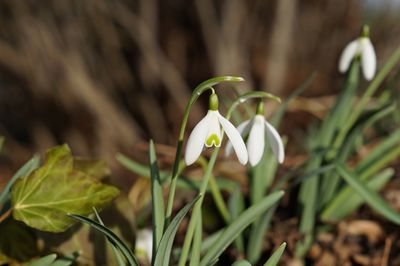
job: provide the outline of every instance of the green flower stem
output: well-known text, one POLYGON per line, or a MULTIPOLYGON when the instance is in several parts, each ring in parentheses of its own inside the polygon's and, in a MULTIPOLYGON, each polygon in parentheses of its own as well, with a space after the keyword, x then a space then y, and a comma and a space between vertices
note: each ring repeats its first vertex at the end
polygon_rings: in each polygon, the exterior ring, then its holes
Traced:
POLYGON ((164 228, 168 228, 167 227, 170 221, 173 207, 174 195, 175 195, 177 180, 179 169, 179 164, 182 153, 184 135, 190 111, 193 105, 201 94, 210 88, 213 92, 215 90, 211 87, 221 82, 240 82, 245 80, 240 77, 224 76, 222 77, 218 77, 207 80, 197 86, 193 92, 185 109, 180 129, 174 165, 171 177, 170 185, 165 218, 165 224, 164 228))
POLYGON ((210 182, 210 189, 217 208, 220 214, 224 220, 226 224, 229 224, 231 221, 230 213, 229 213, 227 205, 226 205, 221 192, 219 188, 216 180, 214 175, 211 175, 209 182, 210 182))
MULTIPOLYGON (((226 224, 229 224, 231 218, 229 213, 228 208, 226 205, 221 192, 219 188, 214 175, 211 175, 209 182, 210 182, 210 190, 218 210, 220 214, 224 220, 226 224)), ((200 166, 202 166, 203 170, 206 171, 207 167, 207 162, 204 157, 201 156, 197 161, 200 166)))
POLYGON ((341 128, 334 142, 332 147, 332 151, 328 154, 328 158, 331 159, 335 157, 338 149, 342 144, 347 134, 362 113, 365 107, 370 100, 372 96, 382 83, 391 70, 397 65, 400 60, 400 46, 395 51, 390 57, 387 62, 369 86, 362 97, 359 102, 351 113, 349 119, 345 121, 344 125, 341 128))

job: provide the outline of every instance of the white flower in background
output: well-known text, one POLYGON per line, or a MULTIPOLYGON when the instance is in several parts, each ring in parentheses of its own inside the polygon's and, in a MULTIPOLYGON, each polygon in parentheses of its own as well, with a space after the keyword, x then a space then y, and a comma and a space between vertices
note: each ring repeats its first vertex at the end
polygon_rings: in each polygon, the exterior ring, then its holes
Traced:
POLYGON ((248 160, 247 150, 243 140, 234 126, 218 112, 218 96, 214 93, 210 96, 209 105, 209 110, 206 115, 194 128, 189 137, 186 148, 185 157, 185 161, 186 165, 190 165, 196 161, 202 152, 204 146, 209 147, 215 146, 216 147, 220 147, 222 141, 221 134, 221 125, 231 143, 240 163, 242 164, 246 164, 248 160))
POLYGON ((376 60, 377 62, 375 51, 373 46, 369 38, 369 30, 368 26, 364 26, 363 29, 362 36, 351 42, 346 46, 342 53, 340 57, 339 64, 339 71, 344 74, 348 70, 351 63, 355 58, 360 57, 361 59, 361 63, 363 74, 366 80, 370 81, 374 78, 376 70, 376 60))
POLYGON ((136 255, 140 257, 146 257, 150 263, 152 259, 153 234, 150 229, 143 229, 138 231, 137 232, 136 236, 135 251, 136 255))
MULTIPOLYGON (((243 137, 248 135, 247 142, 246 142, 249 160, 251 166, 257 165, 260 161, 262 157, 264 151, 265 143, 265 134, 266 134, 274 155, 277 159, 280 164, 284 161, 284 148, 281 137, 274 127, 269 123, 265 119, 263 115, 264 113, 264 107, 262 102, 260 102, 257 107, 257 113, 254 118, 253 118, 241 123, 237 128, 237 129, 243 137)), ((228 156, 232 153, 232 144, 229 142, 226 147, 225 151, 225 155, 228 156)))

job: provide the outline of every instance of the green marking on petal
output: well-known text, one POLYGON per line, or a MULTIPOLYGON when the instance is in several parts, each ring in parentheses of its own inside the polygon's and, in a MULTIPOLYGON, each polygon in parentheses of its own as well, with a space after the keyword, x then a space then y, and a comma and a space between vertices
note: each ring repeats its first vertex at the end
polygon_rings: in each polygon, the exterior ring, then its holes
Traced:
POLYGON ((218 138, 217 134, 211 134, 207 139, 205 145, 208 147, 212 147, 213 145, 217 147, 219 147, 221 142, 219 136, 218 138))

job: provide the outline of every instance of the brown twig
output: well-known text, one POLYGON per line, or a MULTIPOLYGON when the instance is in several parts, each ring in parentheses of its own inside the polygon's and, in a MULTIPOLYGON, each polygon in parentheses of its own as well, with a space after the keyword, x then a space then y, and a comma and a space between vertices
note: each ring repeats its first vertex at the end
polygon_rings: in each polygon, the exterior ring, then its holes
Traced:
POLYGON ((12 208, 9 209, 4 213, 0 216, 0 223, 1 223, 11 214, 12 210, 12 208))
POLYGON ((387 239, 386 237, 385 243, 384 250, 381 263, 381 266, 387 266, 388 264, 390 252, 393 241, 392 237, 388 237, 387 239))

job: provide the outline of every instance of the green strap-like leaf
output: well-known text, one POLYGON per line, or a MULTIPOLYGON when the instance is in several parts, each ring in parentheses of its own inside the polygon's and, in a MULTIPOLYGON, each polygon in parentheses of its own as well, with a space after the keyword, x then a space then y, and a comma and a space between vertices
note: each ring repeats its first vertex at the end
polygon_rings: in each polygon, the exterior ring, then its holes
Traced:
POLYGON ((56 254, 49 254, 28 264, 28 266, 49 266, 56 260, 57 256, 56 254))
POLYGON ((271 256, 266 262, 264 265, 265 266, 276 266, 278 263, 286 247, 286 243, 284 241, 279 247, 271 256))
POLYGON ((242 260, 234 262, 231 266, 252 266, 251 263, 246 260, 242 260))
POLYGON ((151 139, 150 144, 149 159, 150 163, 151 181, 152 205, 153 232, 153 260, 155 255, 162 237, 164 230, 164 224, 165 218, 164 214, 165 212, 164 207, 163 192, 158 169, 157 163, 157 159, 154 144, 154 143, 151 139))
MULTIPOLYGON (((338 221, 344 218, 358 208, 362 204, 366 202, 359 194, 355 193, 353 189, 349 188, 350 189, 344 189, 339 193, 333 199, 330 203, 322 213, 320 218, 324 221, 338 221)), ((366 182, 366 186, 374 191, 379 191, 391 178, 395 173, 395 172, 392 168, 388 168, 372 177, 371 179, 366 182)))
POLYGON ((176 233, 181 222, 185 216, 201 196, 197 196, 194 200, 183 207, 174 218, 169 225, 166 230, 162 238, 155 257, 154 261, 152 265, 155 266, 168 266, 172 248, 173 243, 176 233))
MULTIPOLYGON (((113 243, 112 239, 111 239, 107 236, 106 236, 111 245, 117 262, 119 266, 125 266, 125 263, 123 257, 122 257, 118 248, 118 246, 113 243)), ((103 226, 105 226, 105 225, 102 220, 96 209, 97 208, 93 208, 94 212, 99 223, 103 226)))
POLYGON ((80 215, 70 214, 68 216, 76 220, 89 225, 93 228, 99 231, 105 235, 110 240, 112 244, 117 246, 119 250, 123 253, 127 260, 130 266, 139 266, 139 264, 133 253, 129 247, 116 235, 109 229, 106 227, 86 217, 80 215))
POLYGON ((390 207, 378 194, 373 191, 360 181, 354 176, 342 165, 337 165, 336 168, 338 172, 351 187, 364 199, 369 206, 386 218, 396 224, 400 224, 400 214, 390 207))
POLYGON ((277 202, 284 195, 284 191, 278 191, 271 194, 263 199, 259 202, 249 208, 245 211, 234 221, 227 227, 213 246, 205 255, 200 264, 202 266, 206 266, 219 257, 222 252, 232 243, 241 232, 261 214, 267 210, 277 202))
MULTIPOLYGON (((229 198, 228 205, 229 210, 231 218, 231 222, 237 219, 244 210, 245 209, 245 205, 243 195, 239 184, 238 184, 236 189, 232 192, 229 198)), ((238 252, 243 253, 244 251, 244 239, 242 234, 240 234, 235 241, 235 245, 238 252)))
POLYGON ((80 252, 76 251, 71 254, 60 258, 59 258, 50 265, 51 266, 69 266, 73 264, 78 258, 80 256, 80 252))
MULTIPOLYGON (((146 165, 137 162, 126 156, 122 154, 118 153, 116 156, 117 161, 123 166, 132 172, 138 175, 145 177, 150 177, 150 168, 146 165)), ((168 177, 169 175, 170 174, 164 171, 160 171, 160 178, 164 183, 168 177)))

